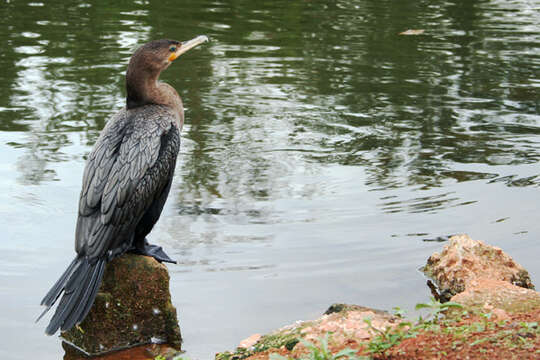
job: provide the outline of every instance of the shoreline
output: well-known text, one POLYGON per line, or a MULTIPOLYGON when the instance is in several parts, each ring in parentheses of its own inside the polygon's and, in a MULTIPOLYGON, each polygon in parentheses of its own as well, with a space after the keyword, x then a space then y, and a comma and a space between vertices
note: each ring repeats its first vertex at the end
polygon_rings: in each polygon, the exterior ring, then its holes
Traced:
POLYGON ((359 305, 334 304, 318 319, 291 324, 266 335, 255 334, 241 341, 234 352, 227 351, 216 354, 215 360, 267 360, 312 359, 314 354, 343 352, 349 354, 343 359, 457 359, 461 358, 520 359, 532 359, 540 357, 540 294, 535 291, 528 272, 502 250, 472 239, 466 235, 457 235, 452 237, 441 253, 433 253, 422 270, 431 281, 429 289, 435 296, 429 304, 417 304, 416 309, 427 309, 427 317, 414 320, 407 319, 399 308, 393 313, 363 307, 359 305))

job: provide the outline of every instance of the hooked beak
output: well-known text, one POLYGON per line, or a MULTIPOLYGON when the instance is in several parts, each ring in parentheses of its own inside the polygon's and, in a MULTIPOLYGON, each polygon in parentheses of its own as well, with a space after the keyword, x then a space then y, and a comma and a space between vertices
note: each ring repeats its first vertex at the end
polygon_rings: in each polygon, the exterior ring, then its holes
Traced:
POLYGON ((176 51, 169 56, 169 61, 173 61, 174 60, 184 53, 193 48, 205 42, 209 41, 208 37, 203 35, 200 35, 195 38, 188 41, 182 42, 176 51))

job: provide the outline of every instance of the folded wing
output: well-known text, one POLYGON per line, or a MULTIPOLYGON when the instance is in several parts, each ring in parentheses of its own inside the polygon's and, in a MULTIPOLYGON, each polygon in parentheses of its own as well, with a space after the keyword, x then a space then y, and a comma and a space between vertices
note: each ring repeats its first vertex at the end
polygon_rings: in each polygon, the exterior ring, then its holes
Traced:
POLYGON ((138 222, 167 185, 172 175, 179 146, 179 133, 177 127, 172 124, 175 120, 173 113, 165 106, 149 105, 131 117, 129 111, 122 111, 113 118, 103 131, 88 159, 84 174, 79 204, 79 214, 76 233, 76 250, 79 255, 85 255, 92 258, 123 253, 131 246, 132 236, 138 222))

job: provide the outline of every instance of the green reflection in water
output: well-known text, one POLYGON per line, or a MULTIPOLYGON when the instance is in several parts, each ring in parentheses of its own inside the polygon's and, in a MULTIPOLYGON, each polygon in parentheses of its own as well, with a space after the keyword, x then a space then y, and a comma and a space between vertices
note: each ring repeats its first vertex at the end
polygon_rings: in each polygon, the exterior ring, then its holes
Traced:
MULTIPOLYGON (((190 140, 189 156, 183 156, 182 185, 185 194, 200 193, 221 197, 225 186, 232 194, 264 199, 279 191, 271 183, 291 166, 313 162, 362 165, 368 173, 367 185, 380 189, 410 185, 441 186, 443 180, 454 177, 452 170, 459 163, 503 164, 533 163, 539 161, 537 71, 538 55, 530 49, 538 40, 538 33, 529 30, 535 16, 520 8, 514 25, 505 23, 505 3, 481 3, 362 1, 312 2, 280 1, 261 3, 243 1, 121 2, 114 6, 104 1, 88 3, 78 1, 41 3, 16 1, 3 4, 1 15, 8 25, 0 32, 1 55, 0 130, 28 132, 27 142, 12 145, 28 148, 28 156, 42 162, 38 172, 47 167, 46 162, 63 161, 83 155, 93 143, 108 116, 123 105, 123 75, 128 57, 137 45, 157 37, 187 38, 202 32, 213 39, 209 49, 185 57, 161 77, 179 89, 188 108, 186 139, 190 140), (397 36, 403 29, 420 26, 427 31, 422 36, 397 36), (86 148, 82 153, 64 153, 74 141, 86 148), (230 183, 239 179, 236 190, 230 183), (399 15, 413 13, 414 18, 399 15)), ((40 181, 31 175, 29 181, 40 181)))

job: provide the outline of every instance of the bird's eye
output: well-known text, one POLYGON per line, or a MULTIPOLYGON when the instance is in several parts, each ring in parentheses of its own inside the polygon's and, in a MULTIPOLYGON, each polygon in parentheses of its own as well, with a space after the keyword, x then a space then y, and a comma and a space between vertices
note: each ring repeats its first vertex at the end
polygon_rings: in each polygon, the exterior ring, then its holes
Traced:
POLYGON ((175 52, 176 50, 176 46, 172 46, 169 48, 170 52, 175 52))

